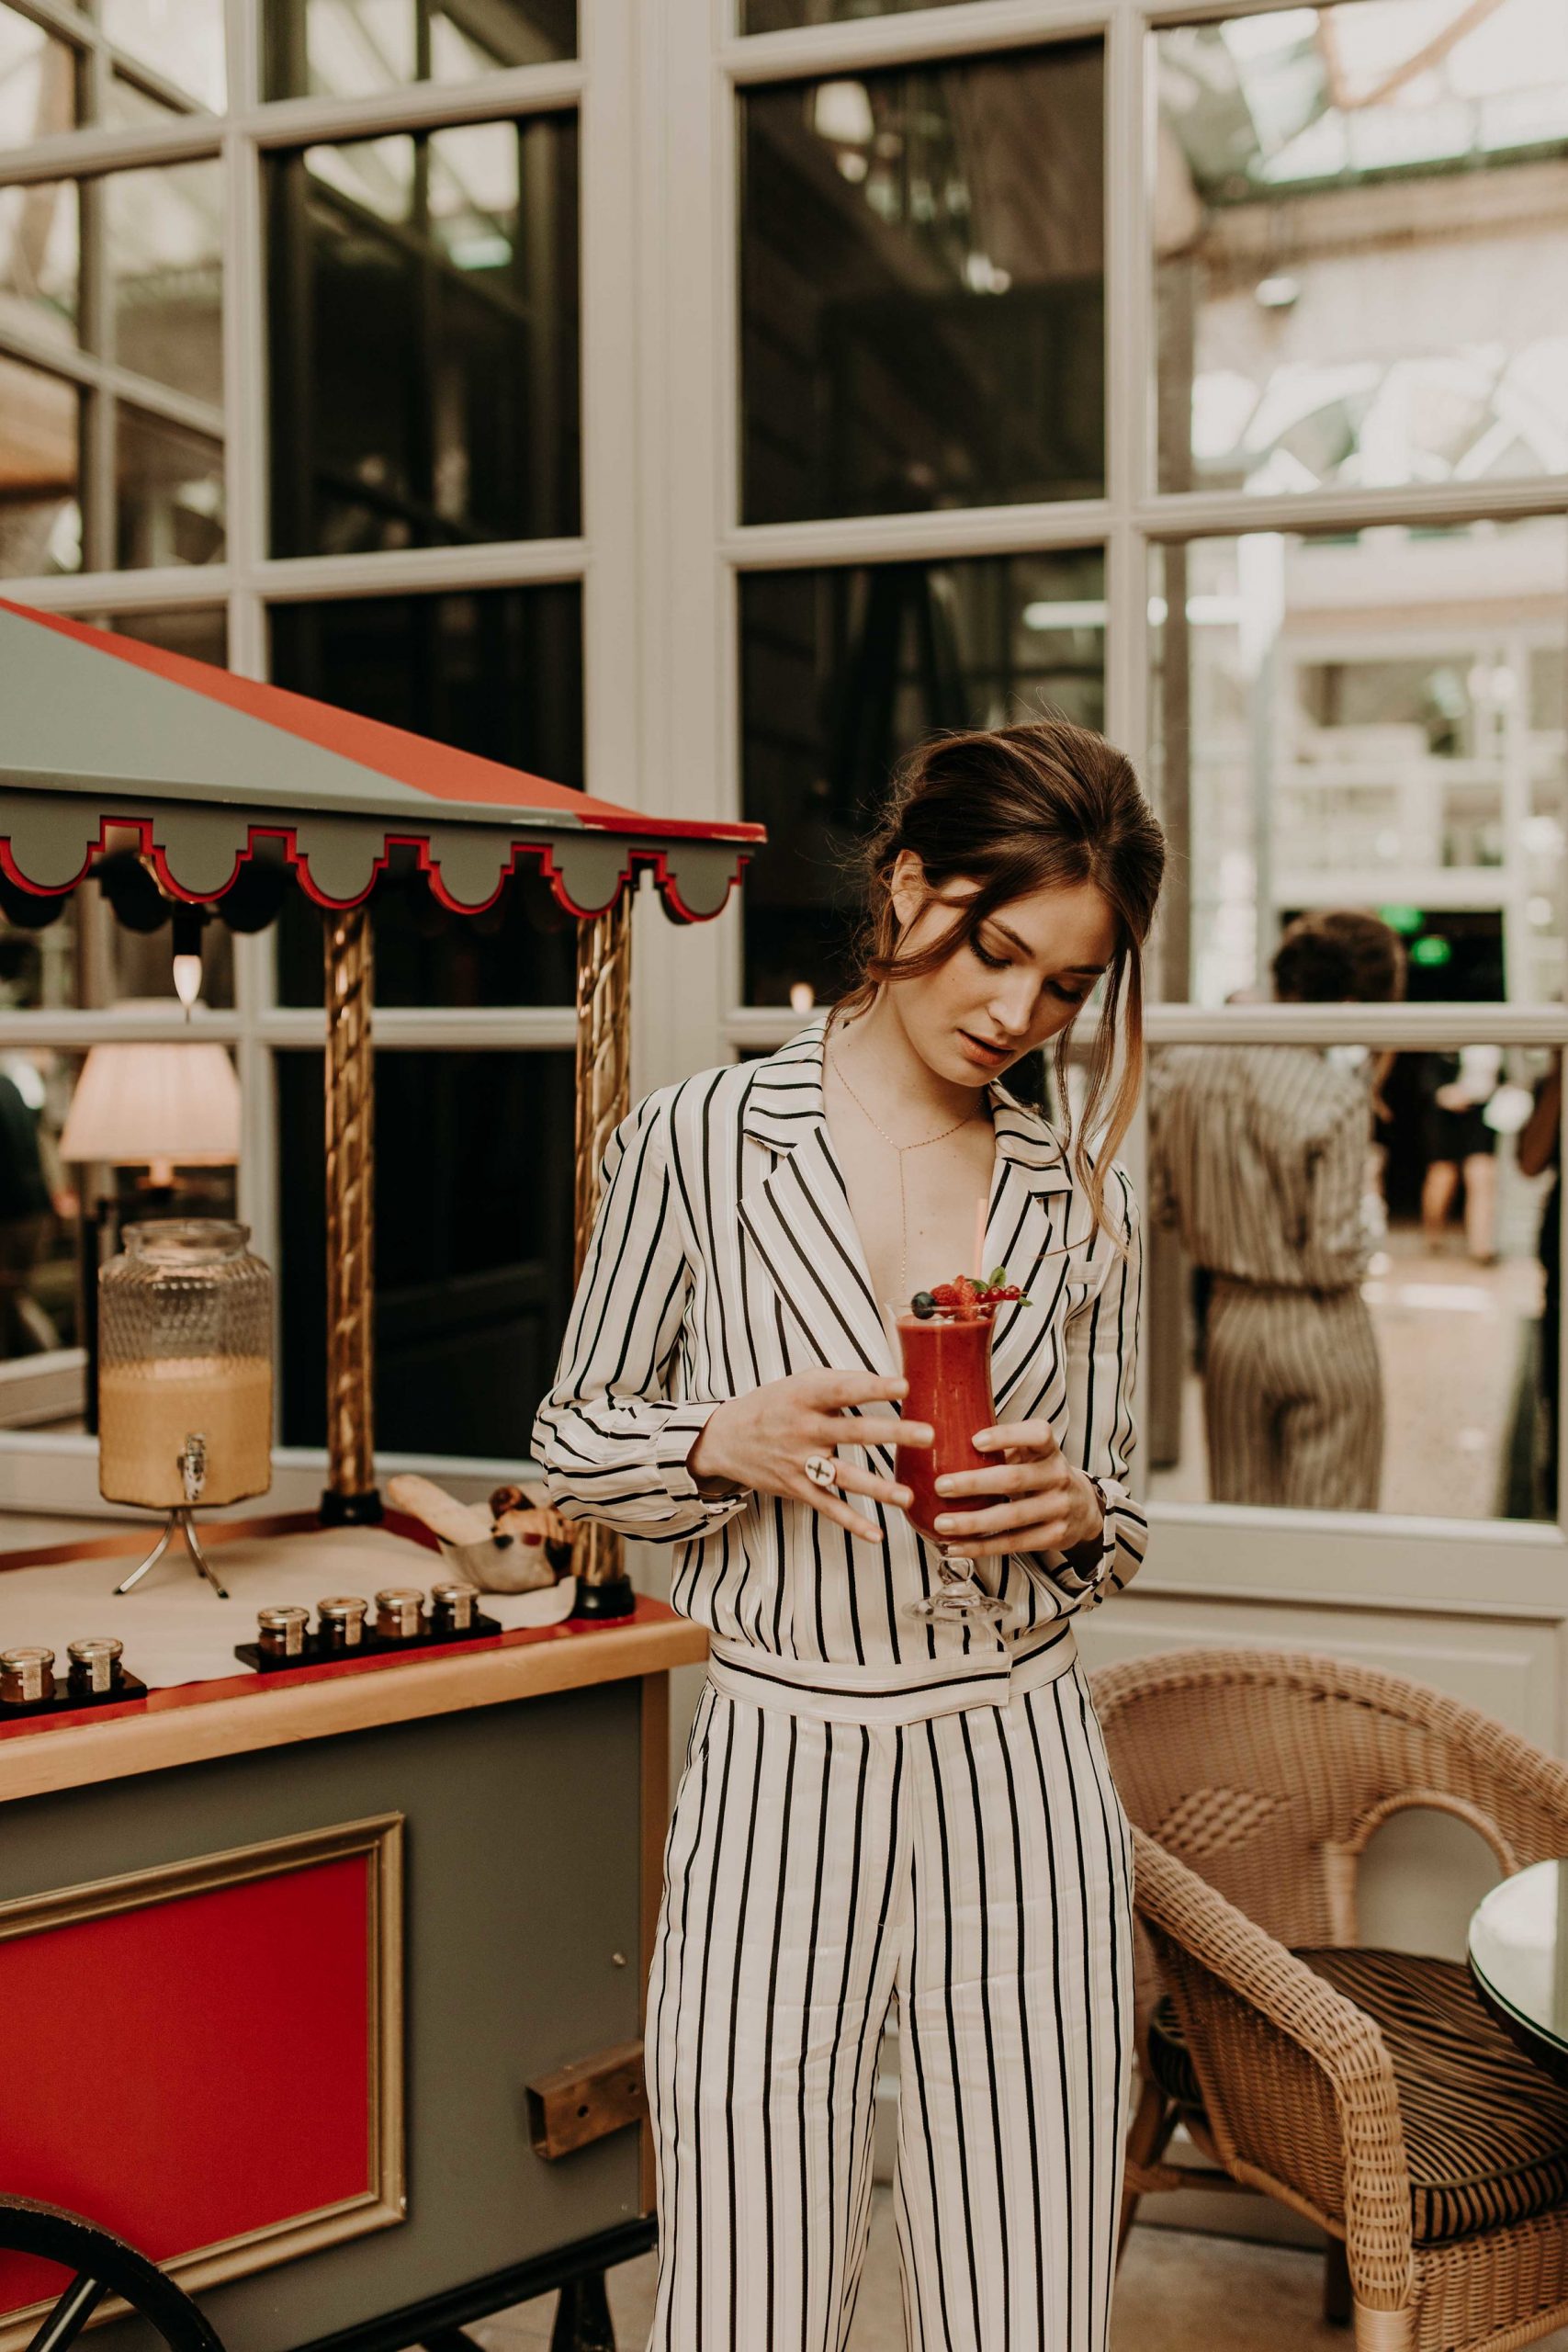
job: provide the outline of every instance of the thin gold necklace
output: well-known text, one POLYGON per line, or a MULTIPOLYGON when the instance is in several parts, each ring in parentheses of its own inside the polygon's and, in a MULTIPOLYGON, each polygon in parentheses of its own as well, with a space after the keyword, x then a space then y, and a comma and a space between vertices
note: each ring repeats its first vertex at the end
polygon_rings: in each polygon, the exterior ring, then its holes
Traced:
POLYGON ((976 1114, 974 1106, 948 1127, 932 1136, 902 1146, 890 1136, 859 1095, 843 1069, 840 1057, 834 1057, 831 1067, 852 1100, 877 1134, 897 1157, 900 1219, 900 1260, 899 1295, 902 1300, 908 1279, 907 1258, 907 1203, 905 1186, 904 1159, 908 1153, 928 1148, 946 1138, 969 1123, 976 1114))

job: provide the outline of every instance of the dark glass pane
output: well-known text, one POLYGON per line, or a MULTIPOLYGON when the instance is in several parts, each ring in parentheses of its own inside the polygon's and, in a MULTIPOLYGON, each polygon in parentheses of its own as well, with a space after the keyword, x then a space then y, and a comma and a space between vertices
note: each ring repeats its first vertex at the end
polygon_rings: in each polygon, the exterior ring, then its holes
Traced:
POLYGON ((73 45, 52 37, 12 6, 0 5, 0 149, 20 145, 75 129, 82 119, 81 102, 82 83, 73 45))
POLYGON ((1151 572, 1150 782, 1169 837, 1173 861, 1157 936, 1163 994, 1214 1007, 1264 985, 1281 923, 1303 906, 1341 902, 1394 909, 1412 945, 1411 995, 1551 1001, 1568 982, 1562 899, 1568 834, 1568 738, 1561 699, 1531 693, 1568 648, 1568 526, 1559 515, 1429 533, 1390 527, 1328 538, 1264 532, 1158 548, 1151 572))
POLYGON ((954 0, 739 0, 740 30, 749 35, 807 26, 816 26, 876 16, 898 14, 932 6, 954 5, 954 0))
POLYGON ((80 483, 81 397, 74 387, 58 377, 0 355, 0 575, 15 577, 75 571, 81 569, 82 521, 80 483))
POLYGON ((197 564, 220 560, 225 548, 223 451, 220 443, 120 402, 117 408, 117 563, 121 570, 180 563, 197 564))
POLYGON ((769 827, 769 843, 749 868, 742 902, 749 1003, 784 1004, 795 989, 829 999, 844 987, 852 905, 843 858, 877 811, 895 762, 933 730, 1003 725, 1047 707, 1088 727, 1103 725, 1104 563, 1100 549, 944 562, 800 570, 746 575, 741 583, 744 815, 769 827))
MULTIPOLYGON (((67 1168, 59 1156, 60 1136, 83 1057, 38 1048, 0 1055, 0 1364, 48 1353, 76 1344, 80 1287, 75 1184, 87 1171, 67 1168)), ((58 1426, 79 1426, 80 1396, 69 1384, 58 1426)))
POLYGON ((227 666, 227 615, 222 608, 175 608, 130 614, 107 619, 102 625, 121 635, 221 667, 227 666))
POLYGON ((280 554, 331 552, 573 533, 579 526, 577 135, 574 117, 552 116, 318 148, 269 159, 274 548, 280 554))
POLYGON ((0 304, 31 337, 73 349, 77 343, 80 288, 79 211, 78 189, 73 182, 44 182, 0 188, 0 304))
POLYGON ((741 99, 743 187, 740 288, 744 519, 749 522, 1097 495, 1104 487, 1103 220, 1103 51, 1098 41, 751 91, 741 99))
POLYGON ((227 103, 224 34, 224 9, 218 0, 100 0, 98 15, 107 39, 130 59, 187 97, 214 111, 221 111, 227 103))
MULTIPOLYGON (((378 598, 277 606, 272 612, 272 674, 277 683, 574 787, 582 786, 581 593, 575 583, 436 596, 378 598)), ((443 910, 405 860, 378 892, 375 912, 378 1001, 389 1005, 570 1004, 574 993, 575 933, 546 893, 515 877, 495 910, 463 922, 443 910)), ((283 1003, 316 1005, 321 999, 321 950, 318 910, 292 893, 278 924, 278 991, 283 1003)))
POLYGON ((114 311, 112 355, 120 366, 218 408, 223 398, 221 342, 222 167, 216 160, 111 175, 96 185, 104 222, 114 311))
MULTIPOLYGON (((496 1054, 379 1051, 376 1057, 376 1437, 379 1450, 525 1459, 535 1410, 552 1379, 572 1292, 574 1057, 570 1050, 496 1054)), ((321 1055, 287 1052, 276 1057, 282 1225, 282 1431, 285 1443, 319 1445, 324 1441, 324 1216, 321 1055)))
POLYGON ((1552 1059, 1544 1050, 1476 1044, 1456 1052, 1251 1045, 1156 1047, 1148 1065, 1147 1296, 1152 1346, 1144 1378, 1150 1491, 1155 1500, 1527 1520, 1556 1518, 1560 1271, 1557 1127, 1546 1101, 1539 1151, 1531 1106, 1545 1098, 1552 1059))
POLYGON ((1499 0, 1470 8, 1416 0, 1357 0, 1356 6, 1301 6, 1156 33, 1161 117, 1156 200, 1151 210, 1156 262, 1159 482, 1162 490, 1241 490, 1267 494, 1562 473, 1568 469, 1568 366, 1560 229, 1568 203, 1568 17, 1554 0, 1499 0))
POLYGON ((450 82, 479 78, 491 72, 571 57, 577 50, 577 0, 267 0, 265 17, 267 95, 277 97, 299 95, 364 96, 423 80, 450 82))

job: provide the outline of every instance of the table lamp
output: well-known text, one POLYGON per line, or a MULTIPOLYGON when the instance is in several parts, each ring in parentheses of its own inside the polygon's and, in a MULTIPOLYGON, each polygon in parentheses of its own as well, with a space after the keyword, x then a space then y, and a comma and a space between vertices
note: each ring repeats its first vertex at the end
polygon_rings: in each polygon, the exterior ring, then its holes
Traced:
POLYGON ((172 1039, 166 1042, 105 1041, 91 1047, 73 1097, 61 1139, 61 1157, 68 1161, 148 1168, 154 1185, 171 1186, 175 1166, 233 1165, 239 1158, 240 1089, 232 1063, 221 1045, 172 1039))

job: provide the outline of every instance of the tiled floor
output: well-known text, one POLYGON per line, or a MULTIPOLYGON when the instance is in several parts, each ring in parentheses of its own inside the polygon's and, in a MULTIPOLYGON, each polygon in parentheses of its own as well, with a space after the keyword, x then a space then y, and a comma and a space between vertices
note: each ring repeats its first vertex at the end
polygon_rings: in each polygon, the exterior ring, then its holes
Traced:
MULTIPOLYGON (((1348 2333, 1325 2324, 1321 2317, 1323 2261, 1313 2253, 1142 2227, 1134 2233, 1121 2276, 1111 2335, 1112 2352, 1258 2352, 1266 2343, 1269 2352, 1351 2352, 1348 2333)), ((905 2352, 889 2193, 877 2192, 867 2269, 848 2352, 905 2352)), ((650 2313, 653 2264, 651 2256, 611 2274, 611 2295, 620 2352, 643 2352, 650 2313)), ((555 2300, 547 2297, 469 2331, 492 2352, 527 2352, 548 2344, 555 2300)), ((1540 2352, 1568 2352, 1568 2330, 1540 2340, 1540 2352)))

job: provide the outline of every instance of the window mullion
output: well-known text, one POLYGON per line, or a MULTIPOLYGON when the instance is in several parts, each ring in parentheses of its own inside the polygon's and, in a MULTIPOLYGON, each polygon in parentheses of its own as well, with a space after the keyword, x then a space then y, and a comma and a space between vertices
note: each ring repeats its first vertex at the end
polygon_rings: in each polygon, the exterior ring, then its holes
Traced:
POLYGON ((910 62, 976 56, 1008 49, 1095 35, 1115 18, 1122 0, 965 0, 963 6, 947 6, 907 13, 858 17, 835 22, 734 39, 720 45, 719 68, 737 86, 758 85, 773 81, 826 77, 910 62))

